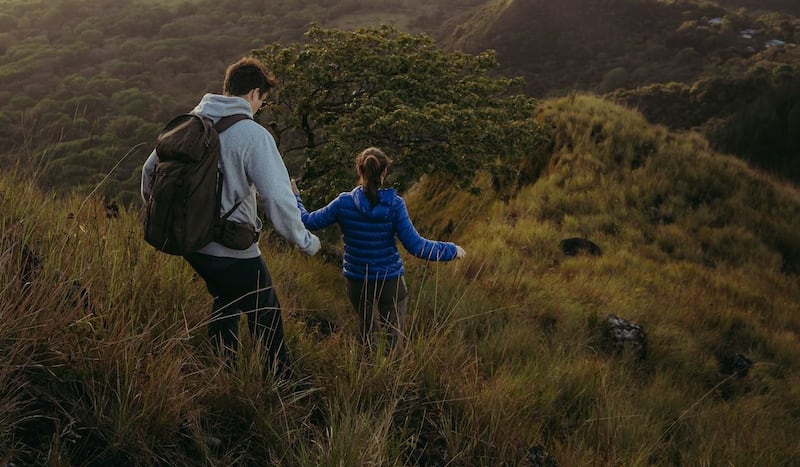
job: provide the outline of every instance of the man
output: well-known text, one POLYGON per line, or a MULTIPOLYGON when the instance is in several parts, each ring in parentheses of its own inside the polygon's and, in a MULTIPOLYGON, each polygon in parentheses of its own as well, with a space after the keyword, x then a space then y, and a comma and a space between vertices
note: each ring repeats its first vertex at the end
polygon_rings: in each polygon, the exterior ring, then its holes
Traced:
MULTIPOLYGON (((222 349, 236 350, 239 313, 246 313, 251 334, 262 341, 274 371, 283 376, 289 369, 289 359, 285 348, 280 306, 266 263, 256 242, 245 250, 234 250, 215 241, 184 258, 205 281, 209 292, 214 298, 209 333, 213 343, 222 349)), ((229 220, 253 225, 261 231, 262 223, 257 214, 256 191, 260 198, 263 210, 277 232, 311 256, 320 249, 320 240, 303 226, 290 183, 288 173, 271 134, 263 127, 251 119, 243 119, 220 134, 220 169, 224 175, 221 212, 225 213, 239 201, 241 205, 230 215, 229 220)), ((229 66, 224 79, 223 94, 206 94, 192 112, 216 121, 225 116, 243 114, 251 117, 265 104, 267 95, 276 82, 256 59, 246 57, 229 66)), ((150 182, 158 160, 154 150, 143 166, 141 188, 144 201, 149 199, 150 182)))

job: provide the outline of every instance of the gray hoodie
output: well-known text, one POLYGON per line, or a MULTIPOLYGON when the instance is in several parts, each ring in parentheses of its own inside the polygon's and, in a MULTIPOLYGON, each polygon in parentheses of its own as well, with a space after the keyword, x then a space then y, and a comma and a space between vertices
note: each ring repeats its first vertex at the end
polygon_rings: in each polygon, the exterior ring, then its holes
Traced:
MULTIPOLYGON (((295 244, 306 254, 313 255, 320 249, 319 239, 304 227, 292 192, 288 173, 271 134, 264 127, 249 119, 238 122, 220 134, 221 157, 219 166, 223 174, 222 213, 227 212, 236 202, 241 201, 241 206, 228 218, 234 222, 249 222, 261 231, 263 225, 257 214, 256 193, 258 193, 264 211, 276 231, 289 241, 295 244)), ((245 114, 252 117, 253 113, 249 103, 241 97, 231 97, 215 94, 206 94, 192 112, 210 118, 215 122, 226 115, 245 114)), ((214 256, 238 258, 251 258, 261 255, 257 243, 245 250, 233 250, 213 241, 198 252, 214 256)), ((150 181, 158 158, 153 150, 145 163, 142 172, 141 194, 146 203, 149 197, 150 181)))

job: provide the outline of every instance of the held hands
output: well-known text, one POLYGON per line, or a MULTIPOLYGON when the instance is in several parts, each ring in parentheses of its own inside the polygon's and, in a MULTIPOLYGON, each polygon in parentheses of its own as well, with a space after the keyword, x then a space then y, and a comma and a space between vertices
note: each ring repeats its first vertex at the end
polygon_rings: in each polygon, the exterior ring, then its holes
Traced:
POLYGON ((298 195, 300 194, 300 192, 296 184, 296 182, 294 178, 289 179, 291 183, 291 187, 293 194, 298 195))
POLYGON ((466 252, 461 246, 457 245, 456 246, 457 252, 455 260, 456 259, 462 259, 466 256, 466 252))

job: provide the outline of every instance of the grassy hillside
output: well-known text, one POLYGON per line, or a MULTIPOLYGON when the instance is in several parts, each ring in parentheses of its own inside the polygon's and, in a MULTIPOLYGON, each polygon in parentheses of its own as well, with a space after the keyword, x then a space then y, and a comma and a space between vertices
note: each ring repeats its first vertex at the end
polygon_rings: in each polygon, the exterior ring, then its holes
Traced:
MULTIPOLYGON (((711 152, 704 138, 649 125, 640 115, 594 97, 572 96, 542 102, 538 118, 550 127, 554 143, 541 176, 533 182, 481 176, 472 192, 457 192, 444 181, 424 180, 406 195, 411 213, 421 231, 463 243, 469 256, 459 263, 429 264, 407 257, 410 304, 409 343, 406 353, 364 359, 355 345, 355 321, 343 296, 339 265, 304 256, 268 235, 261 241, 285 310, 289 346, 306 385, 275 383, 260 373, 257 353, 245 349, 239 369, 228 371, 205 347, 204 326, 209 299, 184 262, 155 252, 142 241, 135 211, 111 218, 98 198, 57 199, 34 188, 27 177, 4 174, 0 180, 0 229, 3 239, 0 299, 0 460, 22 465, 527 465, 547 454, 561 465, 790 465, 800 463, 800 448, 790 428, 800 422, 800 278, 800 192, 752 171, 736 159, 711 152), (608 313, 642 324, 647 334, 647 354, 640 358, 634 349, 611 353, 602 330, 608 313), (584 235, 602 248, 602 255, 565 256, 559 249, 560 239, 584 235), (737 352, 754 362, 745 375, 730 368, 737 352)), ((538 166, 541 155, 532 154, 529 166, 538 166)))
POLYGON ((800 179, 797 137, 797 71, 800 67, 800 19, 786 14, 763 11, 770 6, 766 3, 756 9, 734 8, 736 2, 716 2, 633 0, 603 2, 580 0, 539 0, 530 2, 487 0, 482 7, 451 23, 452 34, 443 41, 447 46, 471 51, 495 48, 503 73, 523 76, 532 95, 562 95, 573 90, 591 90, 601 93, 614 93, 625 102, 643 111, 651 121, 668 125, 674 129, 698 129, 707 137, 715 149, 739 156, 769 171, 796 182, 800 179))
POLYGON ((796 182, 800 182, 800 84, 800 66, 775 64, 771 68, 759 66, 742 75, 704 79, 692 84, 669 83, 645 86, 635 89, 620 89, 611 94, 617 100, 640 110, 650 121, 665 124, 672 128, 687 129, 693 128, 703 133, 714 147, 726 152, 734 153, 769 172, 796 182))
MULTIPOLYGON (((745 70, 761 59, 767 40, 777 39, 792 43, 800 42, 800 29, 796 18, 776 13, 771 14, 721 6, 714 2, 639 0, 600 1, 578 0, 538 0, 532 1, 486 0, 482 5, 449 23, 451 34, 442 40, 445 46, 472 52, 494 48, 505 73, 527 78, 529 92, 534 95, 560 94, 576 89, 606 92, 619 88, 631 88, 648 83, 692 82, 699 78, 745 70), (741 30, 751 29, 750 37, 743 37, 741 30)), ((798 56, 795 51, 785 50, 784 62, 797 63, 798 56)))

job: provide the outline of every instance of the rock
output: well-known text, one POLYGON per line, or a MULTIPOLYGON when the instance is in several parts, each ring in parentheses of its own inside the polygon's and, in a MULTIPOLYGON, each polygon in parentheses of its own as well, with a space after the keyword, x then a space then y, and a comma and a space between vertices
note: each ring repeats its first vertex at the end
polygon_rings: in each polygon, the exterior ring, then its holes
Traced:
POLYGON ((111 202, 106 204, 105 205, 106 218, 118 218, 120 213, 120 209, 118 204, 115 200, 111 202))
POLYGON ((753 361, 741 353, 732 353, 719 358, 719 369, 721 374, 726 375, 735 375, 740 378, 742 378, 746 376, 750 368, 753 364, 753 361))
POLYGON ((646 358, 647 348, 647 336, 643 327, 614 315, 610 315, 606 317, 604 329, 604 336, 611 351, 618 354, 628 348, 632 349, 641 359, 646 358))
POLYGON ((544 450, 543 446, 540 445, 536 445, 529 448, 523 461, 521 466, 528 467, 558 467, 558 463, 555 458, 544 450))
POLYGON ((573 237, 562 240, 559 244, 563 253, 568 256, 575 256, 581 253, 586 253, 593 256, 600 256, 602 252, 601 248, 596 244, 588 239, 577 237, 573 237))

